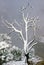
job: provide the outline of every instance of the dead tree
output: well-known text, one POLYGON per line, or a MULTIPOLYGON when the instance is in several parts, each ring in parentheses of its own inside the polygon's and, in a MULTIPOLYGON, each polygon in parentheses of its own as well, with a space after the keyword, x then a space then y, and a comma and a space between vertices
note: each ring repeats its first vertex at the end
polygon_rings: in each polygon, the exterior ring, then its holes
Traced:
MULTIPOLYGON (((26 57, 27 63, 29 65, 28 61, 29 57, 29 52, 32 47, 36 44, 37 44, 37 42, 33 43, 33 42, 35 39, 34 37, 33 40, 32 40, 28 42, 28 31, 29 27, 33 27, 34 32, 34 36, 35 38, 36 33, 35 35, 36 28, 36 24, 35 23, 37 19, 35 18, 33 18, 29 19, 29 18, 24 16, 24 12, 23 14, 23 18, 25 25, 25 31, 26 35, 25 33, 26 39, 24 37, 22 30, 17 29, 14 25, 14 23, 10 23, 6 20, 2 22, 7 26, 7 28, 12 30, 10 33, 14 31, 20 34, 24 44, 24 52, 26 57), (31 21, 32 23, 32 25, 28 25, 31 21), (29 47, 28 48, 28 46, 29 46, 29 47)), ((16 20, 17 25, 19 25, 20 27, 19 22, 18 24, 16 20)))

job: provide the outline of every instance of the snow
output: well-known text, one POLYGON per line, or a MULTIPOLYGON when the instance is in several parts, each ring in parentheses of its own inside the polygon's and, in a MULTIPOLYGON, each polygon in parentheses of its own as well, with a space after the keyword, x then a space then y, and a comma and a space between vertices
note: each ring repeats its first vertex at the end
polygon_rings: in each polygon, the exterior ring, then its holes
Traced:
POLYGON ((42 58, 38 56, 35 56, 30 59, 28 60, 31 61, 35 64, 38 62, 44 60, 42 58))
POLYGON ((11 61, 9 62, 2 65, 28 65, 23 61, 11 61))
POLYGON ((9 45, 11 44, 8 44, 4 41, 3 41, 1 42, 0 43, 0 49, 6 48, 11 46, 9 45))
MULTIPOLYGON (((27 65, 26 61, 25 63, 25 58, 21 61, 12 61, 2 64, 5 65, 27 65)), ((35 64, 34 65, 38 62, 43 60, 41 57, 37 56, 36 56, 31 59, 28 60, 31 61, 35 64)))

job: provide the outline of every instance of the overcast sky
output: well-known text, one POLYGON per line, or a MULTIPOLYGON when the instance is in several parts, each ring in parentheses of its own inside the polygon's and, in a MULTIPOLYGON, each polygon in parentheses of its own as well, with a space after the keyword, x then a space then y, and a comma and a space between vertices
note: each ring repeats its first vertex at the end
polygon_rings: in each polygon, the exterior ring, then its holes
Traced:
MULTIPOLYGON (((39 33, 40 33, 40 35, 44 35, 44 0, 0 0, 0 33, 8 33, 9 32, 9 30, 7 30, 7 28, 3 25, 2 20, 1 18, 3 16, 4 19, 6 19, 10 22, 14 21, 15 18, 18 21, 18 23, 21 23, 21 22, 23 23, 21 20, 22 20, 22 15, 21 16, 20 9, 22 9, 23 6, 26 7, 28 3, 29 2, 30 3, 30 6, 29 7, 27 7, 27 10, 24 11, 26 16, 27 11, 30 17, 33 17, 33 16, 39 17, 40 21, 37 22, 37 25, 39 25, 41 27, 39 28, 39 33), (30 6, 32 6, 32 8, 30 8, 30 6), (20 21, 21 21, 21 22, 20 21)), ((16 43, 19 43, 19 41, 18 42, 16 41, 16 43)), ((22 27, 23 28, 23 26, 22 27)), ((12 34, 14 36, 14 35, 12 34)), ((23 24, 22 25, 23 25, 23 24)), ((16 33, 15 33, 16 34, 16 33)), ((17 35, 16 35, 17 36, 17 35)), ((15 38, 15 37, 14 37, 15 38)), ((15 40, 16 40, 16 39, 15 40)), ((21 42, 21 41, 20 42, 21 42)))

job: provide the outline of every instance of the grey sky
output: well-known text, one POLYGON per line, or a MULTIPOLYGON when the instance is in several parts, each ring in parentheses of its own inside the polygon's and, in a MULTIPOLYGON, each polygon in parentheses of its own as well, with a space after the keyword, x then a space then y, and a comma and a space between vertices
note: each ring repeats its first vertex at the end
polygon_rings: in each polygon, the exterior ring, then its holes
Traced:
MULTIPOLYGON (((10 21, 14 19, 15 17, 15 19, 19 19, 20 18, 21 20, 20 16, 21 16, 19 12, 19 9, 22 7, 27 5, 27 0, 4 0, 0 0, 0 19, 1 20, 1 16, 5 17, 5 18, 10 20, 10 21)), ((33 9, 29 8, 31 7, 27 8, 27 10, 30 16, 37 16, 35 17, 39 16, 40 22, 38 23, 42 26, 41 27, 43 26, 44 27, 44 4, 44 0, 28 0, 31 4, 32 8, 33 9), (30 12, 31 12, 31 13, 30 14, 30 12)), ((42 29, 43 29, 42 31, 43 31, 43 32, 44 34, 44 29, 43 27, 42 29)), ((0 22, 1 25, 1 21, 0 22)))

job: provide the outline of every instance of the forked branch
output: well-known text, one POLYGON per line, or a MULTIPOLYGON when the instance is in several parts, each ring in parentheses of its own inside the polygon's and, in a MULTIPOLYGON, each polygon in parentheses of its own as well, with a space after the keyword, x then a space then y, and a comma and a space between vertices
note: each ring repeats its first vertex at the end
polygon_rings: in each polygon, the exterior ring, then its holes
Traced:
POLYGON ((22 30, 20 30, 16 29, 14 25, 10 23, 6 20, 5 19, 6 22, 3 21, 3 22, 7 27, 8 28, 9 28, 16 32, 20 33, 21 36, 23 40, 23 42, 25 42, 24 35, 23 37, 22 30))
POLYGON ((34 42, 34 39, 30 41, 27 45, 27 47, 32 43, 34 42))
POLYGON ((29 53, 30 49, 35 45, 38 43, 36 42, 32 44, 31 44, 27 50, 27 53, 29 53))

